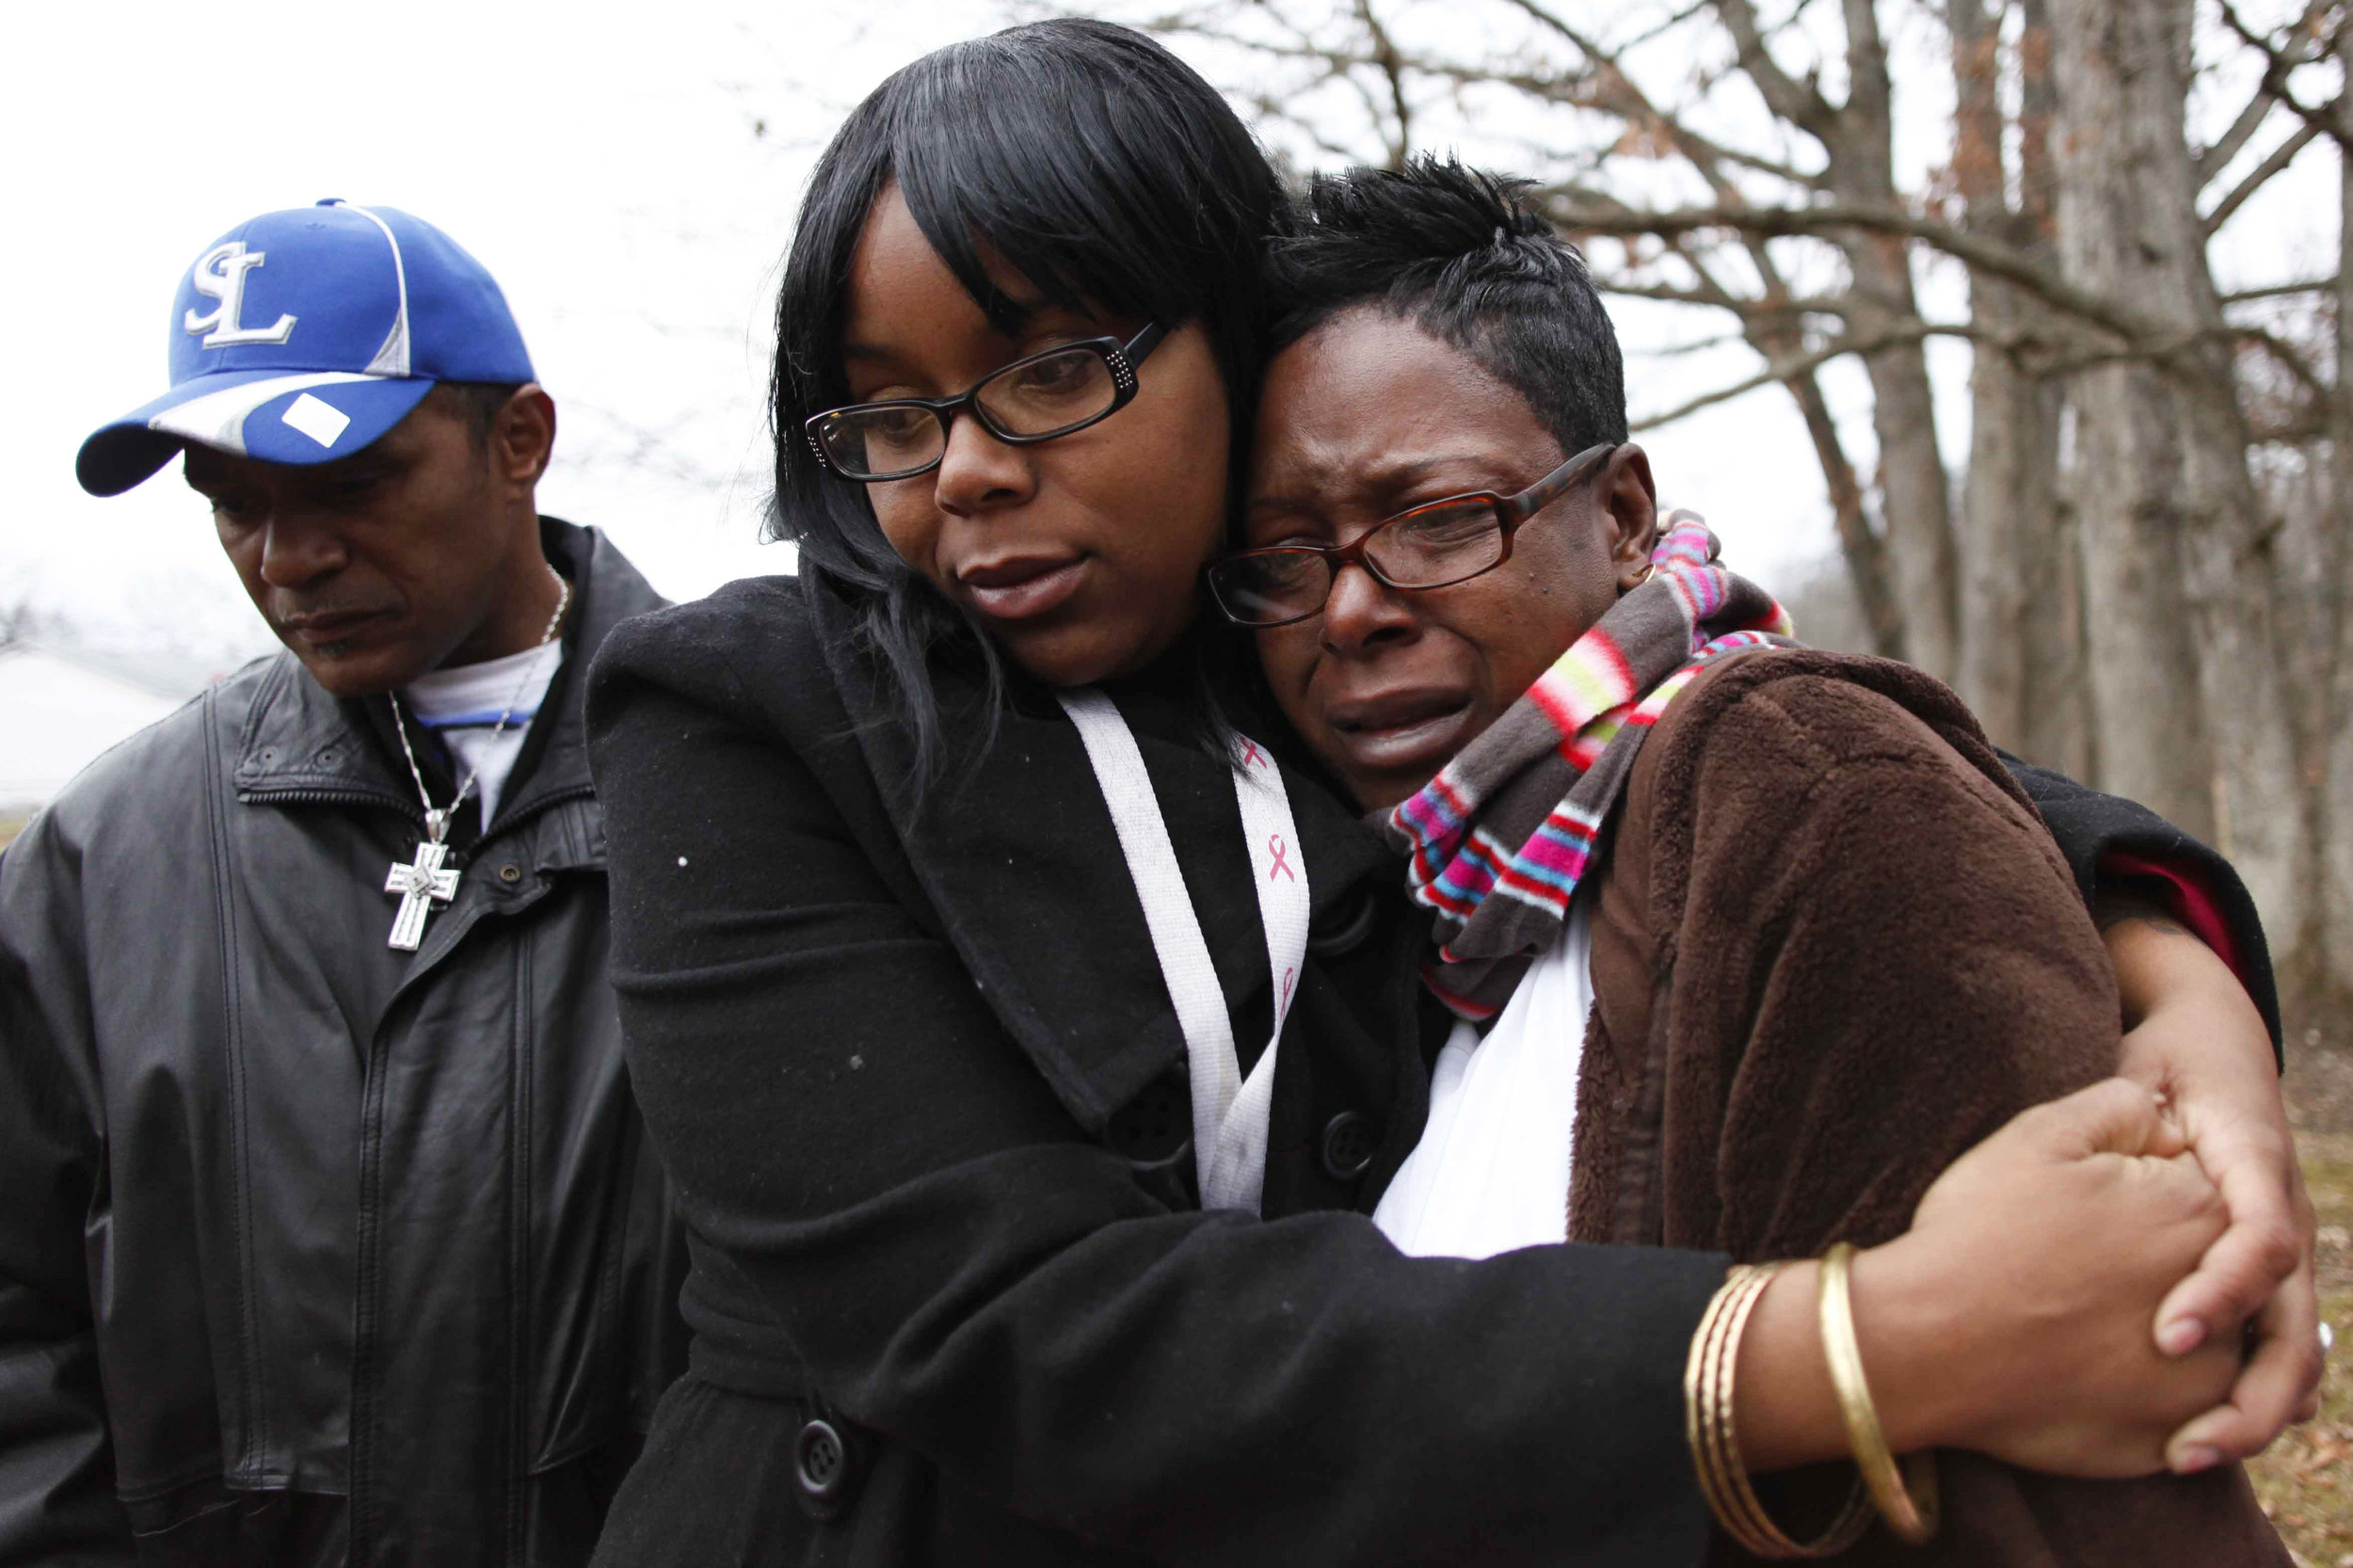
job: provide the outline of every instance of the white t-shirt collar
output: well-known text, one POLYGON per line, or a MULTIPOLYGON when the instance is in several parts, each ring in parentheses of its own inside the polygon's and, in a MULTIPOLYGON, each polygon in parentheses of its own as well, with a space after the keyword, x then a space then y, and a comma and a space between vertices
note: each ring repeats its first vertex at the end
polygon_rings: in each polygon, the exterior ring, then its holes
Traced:
POLYGON ((492 823, 504 790, 521 751, 524 738, 564 659, 560 642, 488 661, 433 671, 418 678, 402 694, 406 709, 419 726, 439 734, 463 774, 473 771, 482 824, 492 823), (497 728, 511 701, 514 709, 503 733, 497 728))

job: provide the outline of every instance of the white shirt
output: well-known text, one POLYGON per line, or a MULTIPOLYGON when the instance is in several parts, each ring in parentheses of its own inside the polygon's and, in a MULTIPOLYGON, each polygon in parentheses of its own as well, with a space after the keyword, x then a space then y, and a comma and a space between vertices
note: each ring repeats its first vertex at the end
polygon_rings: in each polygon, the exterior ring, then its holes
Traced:
POLYGON ((1434 1067, 1426 1130, 1375 1208, 1374 1223, 1408 1255, 1483 1257, 1529 1245, 1565 1240, 1579 1061, 1592 1001, 1589 923, 1585 903, 1575 901, 1561 938, 1534 960, 1483 1041, 1467 1023, 1457 1023, 1434 1067))
POLYGON ((434 671, 417 679, 403 693, 404 704, 419 725, 438 734, 452 754, 461 773, 473 771, 482 825, 491 824, 504 785, 520 753, 526 733, 563 659, 560 641, 488 662, 434 671), (511 702, 514 711, 503 733, 496 729, 511 702))

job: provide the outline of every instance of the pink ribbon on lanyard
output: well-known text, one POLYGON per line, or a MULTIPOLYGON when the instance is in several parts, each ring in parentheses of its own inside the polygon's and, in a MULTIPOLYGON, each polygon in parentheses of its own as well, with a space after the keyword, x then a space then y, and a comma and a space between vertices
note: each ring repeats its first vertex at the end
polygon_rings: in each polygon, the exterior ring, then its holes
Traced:
POLYGON ((1101 692, 1084 688, 1057 694, 1079 733, 1104 795, 1187 1046, 1193 1114, 1195 1160, 1204 1208, 1260 1209, 1268 1128, 1279 1042, 1304 964, 1311 901, 1304 857, 1280 770, 1264 749, 1239 734, 1230 736, 1235 791, 1250 857, 1273 988, 1273 1034, 1246 1079, 1241 1074, 1229 1013, 1162 814, 1131 731, 1114 703, 1101 692))

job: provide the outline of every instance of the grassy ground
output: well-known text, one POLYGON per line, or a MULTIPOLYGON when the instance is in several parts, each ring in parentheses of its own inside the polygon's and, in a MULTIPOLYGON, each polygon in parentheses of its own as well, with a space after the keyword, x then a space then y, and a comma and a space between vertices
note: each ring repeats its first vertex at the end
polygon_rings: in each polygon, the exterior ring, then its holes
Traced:
POLYGON ((4 848, 25 826, 25 819, 4 815, 0 815, 0 848, 4 848))
POLYGON ((2291 1432, 2250 1466, 2260 1497, 2301 1563, 2316 1568, 2353 1568, 2353 1053, 2309 1035, 2291 1051, 2288 1089, 2304 1170, 2319 1218, 2318 1279, 2323 1318, 2334 1327, 2340 1345, 2323 1383, 2323 1410, 2317 1421, 2291 1432))

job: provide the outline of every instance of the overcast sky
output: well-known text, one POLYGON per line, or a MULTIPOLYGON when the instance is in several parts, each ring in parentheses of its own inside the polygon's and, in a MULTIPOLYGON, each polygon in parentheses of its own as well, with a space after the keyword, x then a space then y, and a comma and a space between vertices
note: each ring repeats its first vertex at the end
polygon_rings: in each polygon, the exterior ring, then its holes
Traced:
MULTIPOLYGON (((757 544, 768 453, 761 408, 776 269, 812 155, 846 108, 899 63, 996 24, 1003 8, 985 0, 901 0, 888 7, 673 0, 655 8, 413 0, 395 8, 253 0, 226 10, 134 4, 21 7, 12 14, 10 89, 0 100, 9 234, 0 250, 0 312, 10 371, 0 382, 0 451, 9 499, 0 529, 0 614, 20 601, 70 616, 86 634, 115 645, 179 648, 204 657, 266 643, 175 466, 126 497, 96 502, 72 482, 72 456, 90 429, 163 391, 167 312, 179 273, 216 234, 256 213, 332 196, 407 209, 448 230, 499 277, 561 416, 556 462, 541 490, 545 510, 606 529, 665 593, 691 597, 736 576, 784 569, 782 552, 757 544)), ((1832 548, 1821 479, 1785 397, 1769 390, 1647 437, 1666 500, 1701 508, 1726 533, 1737 564, 1785 580, 1832 548)), ((2331 269, 2334 169, 2316 147, 2289 184, 2236 219, 2227 282, 2268 281, 2331 269)), ((1672 405, 1732 365, 1635 360, 1635 412, 1672 405)), ((1629 347, 1699 337, 1715 326, 1620 312, 1629 347)), ((1935 156, 1936 72, 1918 88, 1914 158, 1935 156)), ((1833 382, 1861 453, 1869 445, 1852 376, 1833 382)), ((1966 352, 1939 344, 1945 396, 1963 394, 1966 352)))

